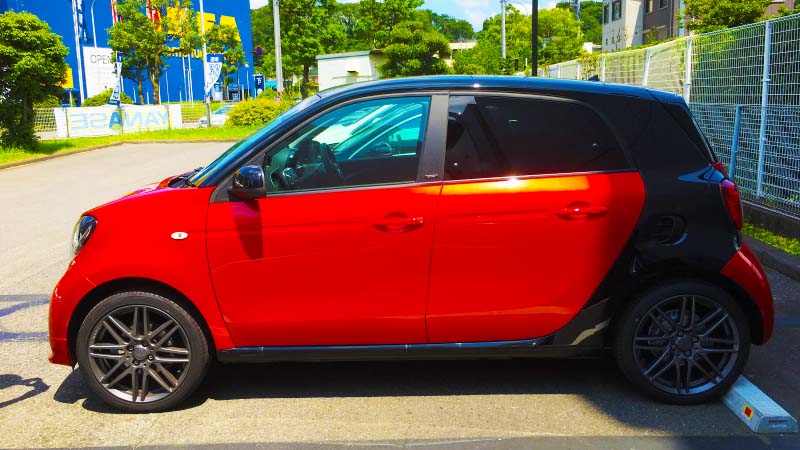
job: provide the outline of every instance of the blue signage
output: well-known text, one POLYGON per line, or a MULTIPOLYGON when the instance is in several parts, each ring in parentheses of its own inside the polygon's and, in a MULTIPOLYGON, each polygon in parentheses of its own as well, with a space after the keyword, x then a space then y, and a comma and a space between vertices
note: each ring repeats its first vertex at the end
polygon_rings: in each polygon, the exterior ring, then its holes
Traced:
POLYGON ((256 74, 255 76, 254 74, 256 96, 257 96, 264 91, 264 86, 265 88, 264 81, 265 81, 264 76, 260 74, 256 74))

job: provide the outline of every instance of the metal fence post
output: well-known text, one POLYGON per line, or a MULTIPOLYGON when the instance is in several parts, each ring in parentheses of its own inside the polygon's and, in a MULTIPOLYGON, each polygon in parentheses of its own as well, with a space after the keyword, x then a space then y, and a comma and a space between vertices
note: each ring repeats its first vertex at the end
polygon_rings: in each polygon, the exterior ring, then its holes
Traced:
POLYGON ((601 55, 601 60, 600 79, 601 81, 605 82, 606 55, 604 53, 602 54, 601 55))
POLYGON ((558 63, 556 66, 556 71, 557 75, 556 78, 559 79, 561 78, 561 63, 558 63))
POLYGON ((731 180, 735 180, 736 161, 738 148, 739 144, 739 140, 741 121, 741 115, 742 105, 737 104, 735 107, 735 116, 733 132, 732 137, 731 152, 729 168, 729 176, 731 180))
POLYGON ((693 50, 692 45, 692 38, 687 36, 686 40, 685 63, 684 86, 684 90, 683 94, 685 102, 688 104, 690 101, 692 78, 692 54, 693 50))
POLYGON ((756 193, 758 198, 763 195, 763 176, 766 141, 766 131, 767 111, 769 98, 770 70, 771 42, 771 20, 766 20, 765 25, 764 50, 763 67, 761 106, 758 158, 757 173, 757 188, 756 193))
POLYGON ((647 48, 645 58, 644 69, 642 85, 646 87, 648 83, 650 64, 651 57, 651 53, 650 48, 647 48))
POLYGON ((576 64, 576 80, 580 80, 582 79, 581 74, 581 70, 582 68, 580 63, 578 61, 576 64))

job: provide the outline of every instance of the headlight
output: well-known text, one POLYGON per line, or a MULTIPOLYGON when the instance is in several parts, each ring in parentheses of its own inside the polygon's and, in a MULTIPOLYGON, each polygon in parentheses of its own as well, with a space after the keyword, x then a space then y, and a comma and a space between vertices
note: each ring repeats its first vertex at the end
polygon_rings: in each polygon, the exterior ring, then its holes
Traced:
POLYGON ((76 255, 89 239, 96 227, 97 221, 93 216, 82 216, 76 224, 74 230, 72 244, 73 254, 76 255))

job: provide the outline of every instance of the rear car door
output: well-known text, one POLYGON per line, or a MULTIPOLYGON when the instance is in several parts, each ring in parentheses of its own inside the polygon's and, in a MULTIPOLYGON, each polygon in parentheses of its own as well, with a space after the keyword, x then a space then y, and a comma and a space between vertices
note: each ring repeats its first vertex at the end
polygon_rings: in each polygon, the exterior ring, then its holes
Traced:
MULTIPOLYGON (((442 182, 421 182, 417 171, 424 163, 431 96, 419 95, 364 99, 334 107, 309 120, 256 158, 263 165, 268 187, 267 197, 252 201, 220 201, 211 204, 208 221, 208 254, 214 289, 236 346, 295 346, 426 343, 424 319, 436 205, 442 182)), ((444 98, 439 109, 444 113, 444 98)))
POLYGON ((438 210, 426 323, 430 343, 513 340, 541 337, 558 330, 577 314, 603 279, 627 241, 639 217, 644 202, 644 188, 640 175, 631 165, 606 121, 591 106, 572 100, 548 97, 490 94, 484 95, 452 95, 449 108, 444 182, 438 210))

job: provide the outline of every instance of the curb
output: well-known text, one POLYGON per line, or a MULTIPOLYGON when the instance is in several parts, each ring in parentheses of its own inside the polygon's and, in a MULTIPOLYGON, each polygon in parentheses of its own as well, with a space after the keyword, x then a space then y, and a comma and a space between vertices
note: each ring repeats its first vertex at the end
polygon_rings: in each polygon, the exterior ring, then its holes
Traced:
POLYGON ((800 257, 792 255, 749 236, 745 236, 745 241, 750 247, 761 263, 781 273, 786 276, 795 280, 800 281, 800 257))
POLYGON ((39 162, 82 153, 95 150, 118 146, 125 144, 175 144, 198 143, 235 143, 240 139, 198 139, 196 140, 187 140, 183 141, 177 140, 138 140, 122 141, 105 144, 59 153, 33 158, 1 164, 0 165, 0 170, 31 164, 39 162))

